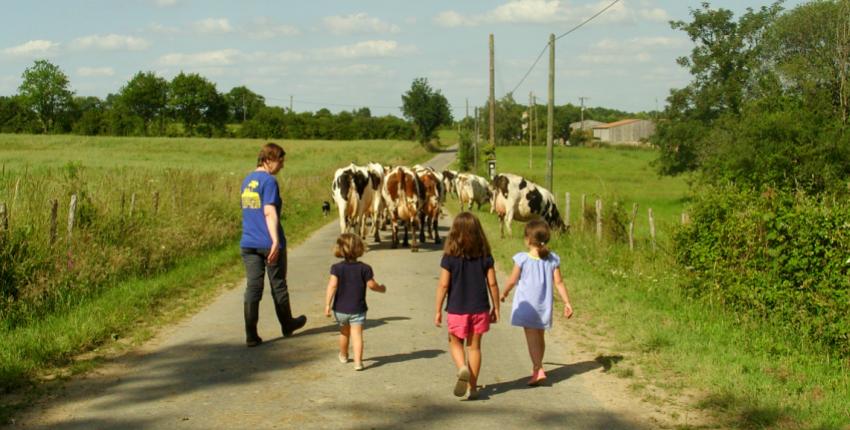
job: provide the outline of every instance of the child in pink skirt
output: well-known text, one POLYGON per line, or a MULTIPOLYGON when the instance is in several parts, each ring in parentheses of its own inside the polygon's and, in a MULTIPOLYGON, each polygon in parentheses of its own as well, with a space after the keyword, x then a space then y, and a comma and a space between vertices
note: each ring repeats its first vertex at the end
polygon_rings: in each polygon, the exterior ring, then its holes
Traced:
POLYGON ((499 322, 500 303, 498 299, 498 286, 495 275, 494 262, 487 239, 477 217, 469 212, 463 212, 456 217, 445 244, 444 255, 441 262, 441 275, 437 292, 435 312, 435 326, 441 327, 443 302, 446 301, 447 320, 451 355, 458 369, 457 380, 454 390, 455 396, 462 397, 469 391, 468 399, 478 399, 477 383, 481 364, 481 352, 480 348, 482 335, 488 331, 491 323, 499 322))

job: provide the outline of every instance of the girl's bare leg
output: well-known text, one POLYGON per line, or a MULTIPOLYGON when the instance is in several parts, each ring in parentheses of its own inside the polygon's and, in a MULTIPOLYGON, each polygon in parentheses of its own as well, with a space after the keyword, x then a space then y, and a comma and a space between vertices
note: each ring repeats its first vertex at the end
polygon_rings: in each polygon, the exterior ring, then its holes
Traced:
POLYGON ((482 360, 480 347, 482 336, 481 334, 472 334, 467 340, 467 351, 471 376, 469 382, 469 387, 476 387, 482 360))
POLYGON ((363 346, 363 325, 359 324, 355 324, 350 326, 351 337, 352 341, 352 346, 354 353, 354 360, 355 364, 362 364, 363 346))
POLYGON ((542 362, 545 345, 543 337, 543 330, 540 329, 524 328, 528 346, 529 353, 535 370, 542 368, 542 362))
POLYGON ((340 333, 339 342, 340 352, 343 357, 348 357, 349 339, 351 334, 350 325, 346 326, 340 326, 340 333))
POLYGON ((463 344, 463 340, 459 338, 452 334, 449 334, 449 338, 450 348, 451 355, 458 369, 459 370, 466 365, 466 358, 463 344))

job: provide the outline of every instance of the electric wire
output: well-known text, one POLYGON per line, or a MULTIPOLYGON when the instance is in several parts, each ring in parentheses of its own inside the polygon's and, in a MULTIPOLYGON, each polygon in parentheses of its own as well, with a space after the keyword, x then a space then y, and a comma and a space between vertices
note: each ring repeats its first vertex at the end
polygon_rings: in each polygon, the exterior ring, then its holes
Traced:
MULTIPOLYGON (((368 105, 360 105, 344 104, 332 103, 309 101, 304 101, 296 99, 286 99, 271 97, 265 97, 266 100, 287 101, 292 101, 294 105, 299 103, 304 104, 327 106, 342 107, 360 108, 381 109, 401 109, 401 106, 380 106, 376 105, 372 106, 368 105)), ((451 107, 450 110, 464 109, 464 107, 451 107)))

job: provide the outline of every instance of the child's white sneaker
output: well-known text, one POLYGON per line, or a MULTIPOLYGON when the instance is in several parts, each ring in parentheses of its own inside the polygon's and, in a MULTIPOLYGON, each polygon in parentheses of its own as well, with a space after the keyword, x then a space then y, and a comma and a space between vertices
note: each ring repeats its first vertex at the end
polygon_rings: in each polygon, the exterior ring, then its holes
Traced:
POLYGON ((348 361, 348 357, 346 356, 344 356, 340 353, 338 356, 339 361, 342 363, 347 363, 348 361))
POLYGON ((357 363, 354 368, 356 371, 360 371, 365 369, 365 367, 362 362, 361 363, 357 363))
POLYGON ((477 400, 478 398, 478 390, 477 386, 475 386, 469 388, 469 392, 468 399, 471 400, 477 400))
POLYGON ((455 396, 459 397, 463 397, 467 392, 468 384, 471 374, 467 366, 463 366, 457 373, 457 381, 453 392, 455 396))

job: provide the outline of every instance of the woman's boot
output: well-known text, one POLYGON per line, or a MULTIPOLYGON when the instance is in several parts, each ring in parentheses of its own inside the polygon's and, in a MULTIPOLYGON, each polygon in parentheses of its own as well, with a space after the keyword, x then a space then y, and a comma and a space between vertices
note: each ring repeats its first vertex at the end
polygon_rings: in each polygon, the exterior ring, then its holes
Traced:
POLYGON ((244 305, 244 314, 246 334, 246 347, 254 347, 260 345, 262 341, 258 334, 257 329, 259 314, 259 302, 246 302, 244 305))
POLYGON ((294 331, 300 329, 305 325, 307 320, 306 316, 302 315, 296 318, 292 318, 290 303, 288 300, 280 304, 275 304, 276 313, 281 326, 283 336, 288 337, 292 335, 294 331))

